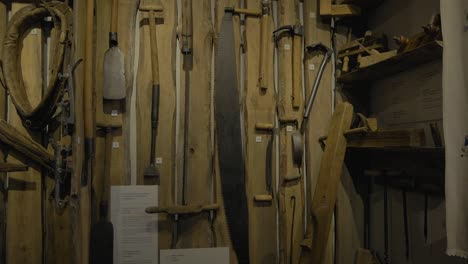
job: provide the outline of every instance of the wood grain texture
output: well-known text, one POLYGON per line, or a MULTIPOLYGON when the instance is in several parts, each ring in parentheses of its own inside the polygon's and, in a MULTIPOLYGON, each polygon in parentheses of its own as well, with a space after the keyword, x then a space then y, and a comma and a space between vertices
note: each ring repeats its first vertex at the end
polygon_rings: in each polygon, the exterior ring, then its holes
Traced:
MULTIPOLYGON (((187 204, 211 204, 212 171, 213 163, 212 158, 211 135, 211 75, 213 38, 212 13, 211 0, 200 0, 193 2, 192 10, 193 18, 193 69, 190 73, 190 119, 188 123, 188 127, 184 128, 188 130, 188 146, 189 152, 188 172, 186 186, 186 200, 187 204)), ((179 239, 177 246, 182 248, 193 247, 211 247, 214 243, 208 213, 202 213, 182 220, 179 239)), ((181 69, 181 87, 185 87, 185 72, 181 69)), ((184 108, 181 103, 181 113, 184 108)))
MULTIPOLYGON (((6 234, 6 197, 6 193, 4 189, 6 177, 6 173, 0 173, 0 188, 3 188, 0 192, 0 263, 5 263, 5 254, 6 240, 5 242, 6 234)), ((3 44, 3 41, 6 30, 8 15, 8 7, 5 1, 1 0, 0 3, 0 43, 3 44)), ((0 86, 0 118, 6 120, 7 109, 6 106, 7 103, 6 98, 6 94, 1 83, 0 86)), ((4 157, 3 153, 0 153, 0 160, 3 161, 4 157)), ((2 45, 0 45, 0 54, 2 54, 2 45)), ((0 75, 2 74, 0 71, 0 75)))
MULTIPOLYGON (((7 233, 7 242, 6 257, 7 263, 41 263, 42 259, 42 249, 41 188, 41 173, 33 168, 26 172, 17 172, 8 174, 11 187, 13 182, 20 183, 17 188, 11 188, 8 190, 7 233)), ((41 68, 36 66, 41 64, 41 33, 39 29, 35 34, 28 34, 24 39, 21 59, 22 71, 23 76, 28 98, 33 105, 37 104, 41 98, 41 88, 42 79, 41 68)), ((9 105, 10 112, 8 120, 10 125, 14 126, 25 135, 29 135, 22 125, 21 118, 16 114, 15 107, 10 100, 9 105)), ((27 4, 14 2, 12 5, 12 14, 27 4)), ((16 162, 12 157, 8 157, 7 162, 16 162)), ((32 136, 33 139, 38 140, 38 136, 32 136)))
MULTIPOLYGON (((170 0, 164 0, 160 2, 164 8, 164 12, 157 14, 156 27, 158 42, 157 48, 159 55, 160 87, 159 125, 157 134, 156 153, 156 158, 162 158, 162 164, 156 164, 161 174, 160 182, 159 205, 164 206, 171 206, 174 202, 175 158, 176 108, 175 63, 177 49, 175 40, 177 17, 177 10, 176 1, 170 0)), ((152 83, 151 66, 152 62, 150 59, 151 47, 148 16, 146 12, 140 12, 138 23, 140 40, 139 45, 139 62, 136 77, 136 96, 137 140, 137 184, 144 184, 144 170, 149 165, 150 159, 151 113, 150 104, 151 106, 152 83)), ((162 214, 159 217, 159 249, 169 249, 171 244, 172 224, 171 218, 162 214)))
MULTIPOLYGON (((245 87, 244 87, 246 148, 246 183, 249 211, 249 250, 251 263, 277 263, 277 221, 276 198, 275 155, 271 156, 272 160, 268 161, 267 146, 274 137, 272 131, 260 131, 256 129, 256 123, 275 124, 276 104, 274 85, 269 86, 264 90, 259 81, 260 56, 265 56, 262 84, 273 84, 273 59, 274 45, 271 33, 273 29, 273 16, 268 16, 264 19, 270 20, 264 36, 266 45, 261 46, 261 25, 259 17, 246 17, 245 36, 246 47, 245 60, 245 87), (271 185, 273 198, 272 202, 254 202, 254 195, 271 194, 266 185, 267 166, 270 166, 272 180, 271 185), (256 141, 257 136, 261 137, 261 142, 256 141)), ((247 9, 256 10, 260 8, 262 0, 247 1, 247 9)), ((272 142, 273 153, 274 155, 274 146, 272 142)))
POLYGON ((317 187, 312 200, 311 206, 311 210, 313 226, 313 234, 310 246, 310 259, 311 263, 321 263, 325 258, 327 245, 332 224, 332 220, 336 203, 338 189, 342 172, 344 165, 344 158, 346 151, 346 139, 343 133, 350 128, 353 114, 353 108, 351 104, 347 103, 341 103, 337 105, 336 110, 333 115, 329 130, 329 140, 326 145, 319 172, 317 182, 317 187))
MULTIPOLYGON (((279 193, 280 239, 280 263, 298 263, 300 256, 301 244, 303 237, 303 219, 305 200, 304 202, 303 180, 303 176, 293 181, 287 181, 286 178, 291 177, 295 177, 301 174, 300 169, 293 161, 292 144, 292 133, 298 129, 298 124, 302 122, 303 103, 298 107, 293 107, 293 78, 295 77, 293 73, 293 37, 288 33, 284 33, 279 36, 277 52, 278 52, 278 117, 280 121, 295 119, 297 122, 282 123, 280 127, 280 147, 279 151, 280 159, 279 167, 280 187, 279 193)), ((278 2, 278 27, 297 24, 298 12, 297 1, 282 0, 278 2)))
MULTIPOLYGON (((81 263, 81 225, 79 207, 79 193, 81 184, 80 179, 83 171, 84 143, 84 120, 83 111, 75 111, 75 129, 73 137, 73 167, 71 187, 71 196, 70 203, 72 210, 72 239, 74 243, 73 247, 74 249, 72 257, 74 264, 81 263)), ((85 1, 74 1, 73 11, 74 17, 74 21, 73 25, 74 29, 73 52, 73 61, 84 58, 84 45, 85 27, 81 26, 85 23, 86 8, 85 1)), ((83 97, 84 87, 83 77, 84 73, 84 65, 82 62, 77 68, 75 72, 75 80, 74 84, 75 90, 75 101, 76 109, 82 109, 84 101, 83 97)))
MULTIPOLYGON (((323 151, 318 141, 319 137, 327 133, 331 118, 332 112, 332 66, 330 62, 326 67, 322 77, 318 92, 310 114, 305 135, 306 143, 306 149, 307 183, 306 187, 307 197, 309 208, 314 193, 323 154, 323 151)), ((320 42, 331 48, 331 36, 329 24, 319 19, 318 8, 318 0, 304 1, 303 11, 304 25, 304 45, 307 46, 320 42)), ((306 54, 304 60, 305 96, 306 101, 311 94, 313 85, 323 56, 317 55, 312 56, 306 54)), ((310 239, 312 235, 312 217, 308 209, 307 220, 306 239, 310 239)), ((323 263, 333 263, 333 244, 331 241, 328 245, 327 254, 323 263)), ((301 263, 308 263, 307 258, 301 259, 301 263)), ((333 230, 329 236, 333 239, 333 230)))

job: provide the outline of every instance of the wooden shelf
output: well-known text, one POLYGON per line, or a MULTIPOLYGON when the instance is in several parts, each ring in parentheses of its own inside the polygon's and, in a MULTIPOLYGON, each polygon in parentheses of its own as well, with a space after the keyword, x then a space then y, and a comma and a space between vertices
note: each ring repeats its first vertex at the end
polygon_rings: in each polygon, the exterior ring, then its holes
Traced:
POLYGON ((399 54, 393 57, 370 66, 363 68, 341 75, 338 79, 339 82, 346 83, 372 81, 390 76, 432 61, 442 58, 443 45, 442 41, 434 41, 410 51, 399 54))
POLYGON ((382 0, 345 0, 341 3, 344 4, 349 4, 353 5, 358 6, 364 9, 373 8, 377 7, 379 5, 384 1, 382 0))

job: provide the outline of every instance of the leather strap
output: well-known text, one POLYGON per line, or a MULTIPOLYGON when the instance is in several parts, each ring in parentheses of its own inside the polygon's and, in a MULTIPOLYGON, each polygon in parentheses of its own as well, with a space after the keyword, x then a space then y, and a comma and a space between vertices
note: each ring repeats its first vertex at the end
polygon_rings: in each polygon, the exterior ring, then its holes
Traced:
MULTIPOLYGON (((3 44, 2 67, 5 84, 18 113, 22 119, 24 126, 30 129, 37 130, 42 129, 50 120, 54 114, 62 94, 62 91, 66 82, 66 78, 60 78, 59 72, 61 71, 64 60, 65 48, 71 43, 69 41, 73 23, 72 11, 64 2, 52 1, 38 6, 34 5, 29 5, 21 9, 13 15, 8 26, 5 40, 3 44), (32 27, 48 16, 52 16, 54 23, 54 29, 58 31, 57 37, 52 38, 54 50, 51 54, 50 80, 41 102, 35 107, 32 106, 27 96, 21 69, 21 54, 22 42, 32 27)), ((33 87, 39 90, 40 87, 33 87)))

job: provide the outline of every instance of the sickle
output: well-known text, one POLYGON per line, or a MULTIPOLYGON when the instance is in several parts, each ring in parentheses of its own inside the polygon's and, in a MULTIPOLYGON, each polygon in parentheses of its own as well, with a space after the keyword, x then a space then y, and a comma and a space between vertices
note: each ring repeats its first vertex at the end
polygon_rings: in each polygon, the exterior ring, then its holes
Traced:
POLYGON ((44 5, 38 6, 30 5, 21 9, 13 15, 8 26, 5 40, 3 44, 2 65, 4 80, 12 100, 22 121, 24 126, 31 129, 42 129, 50 120, 55 112, 59 100, 62 94, 61 91, 65 84, 66 78, 59 78, 59 73, 63 64, 65 48, 68 43, 68 35, 71 31, 73 18, 71 9, 66 4, 56 1, 52 1, 44 5), (24 39, 33 26, 48 16, 59 18, 54 23, 54 28, 58 28, 59 32, 58 38, 51 39, 56 42, 51 45, 56 48, 51 56, 51 76, 49 84, 40 103, 34 108, 27 97, 27 95, 21 68, 21 55, 22 43, 24 39))

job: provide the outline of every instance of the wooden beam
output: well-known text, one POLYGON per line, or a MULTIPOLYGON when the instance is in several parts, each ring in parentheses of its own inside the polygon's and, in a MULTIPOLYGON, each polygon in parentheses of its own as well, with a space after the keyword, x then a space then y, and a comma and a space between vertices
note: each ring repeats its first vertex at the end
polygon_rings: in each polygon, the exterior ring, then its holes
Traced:
POLYGON ((310 255, 311 263, 322 263, 325 253, 329 237, 330 228, 337 197, 337 193, 343 168, 347 142, 344 133, 351 125, 353 113, 353 108, 351 104, 347 103, 340 103, 337 106, 332 118, 331 124, 329 128, 329 136, 328 143, 323 156, 321 164, 314 195, 312 201, 311 210, 313 221, 313 238, 305 243, 304 246, 310 249, 310 255))
POLYGON ((22 164, 8 163, 0 162, 0 171, 1 173, 10 172, 26 171, 28 170, 28 166, 22 164))
POLYGON ((332 0, 320 0, 320 15, 323 16, 343 17, 348 16, 359 16, 361 13, 361 8, 357 6, 349 4, 332 4, 332 0))

